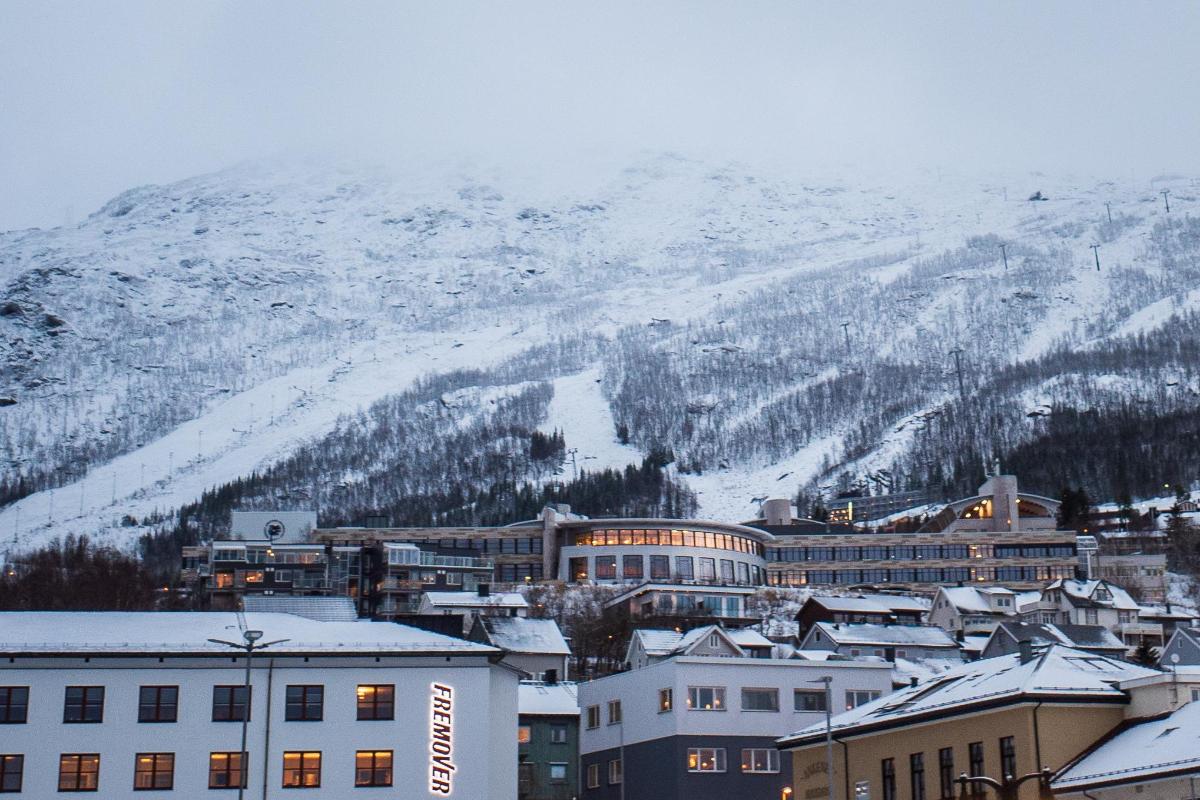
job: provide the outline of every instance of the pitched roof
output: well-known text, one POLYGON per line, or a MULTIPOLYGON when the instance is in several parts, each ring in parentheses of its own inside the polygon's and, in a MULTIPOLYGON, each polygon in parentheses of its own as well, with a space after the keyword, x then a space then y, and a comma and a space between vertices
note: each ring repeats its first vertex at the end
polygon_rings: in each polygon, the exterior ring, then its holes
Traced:
POLYGON ((461 591, 463 592, 427 592, 423 595, 432 605, 446 607, 478 607, 482 606, 493 607, 528 608, 528 604, 523 595, 515 592, 503 593, 494 593, 484 596, 474 592, 461 591))
POLYGON ((292 614, 318 621, 354 621, 359 619, 353 598, 347 597, 318 597, 245 595, 242 600, 243 611, 252 612, 267 612, 292 614))
POLYGON ((813 630, 819 630, 832 641, 840 645, 849 644, 882 645, 886 646, 905 645, 913 645, 925 647, 945 647, 951 649, 957 648, 956 641, 940 628, 931 626, 889 625, 866 623, 837 623, 819 622, 814 625, 813 630))
POLYGON ((1019 622, 1004 622, 999 625, 992 635, 997 637, 1003 629, 1015 642, 1027 639, 1036 645, 1060 644, 1078 648, 1109 649, 1123 652, 1126 648, 1123 642, 1104 626, 1096 625, 1023 623, 1019 622))
POLYGON ((842 612, 881 613, 891 613, 895 611, 916 612, 924 612, 929 610, 929 603, 920 598, 898 595, 861 594, 853 596, 812 595, 807 602, 816 603, 831 611, 842 612))
MULTIPOLYGON (((917 720, 1026 697, 1087 698, 1123 702, 1126 695, 1113 685, 1120 681, 1155 674, 1159 671, 1060 645, 1050 645, 1041 655, 1023 664, 1018 653, 965 663, 915 687, 908 687, 834 717, 831 725, 834 731, 853 732, 913 723, 917 720)), ((820 723, 778 740, 780 747, 797 746, 823 741, 825 725, 820 723)))
POLYGON ((1098 744, 1061 770, 1052 781, 1053 790, 1076 791, 1096 786, 1141 783, 1156 778, 1200 770, 1200 701, 1184 705, 1170 714, 1131 724, 1098 744))
POLYGON ((551 619, 534 619, 518 617, 486 617, 479 617, 478 622, 483 628, 490 643, 511 652, 553 655, 570 655, 570 649, 555 621, 551 619))
POLYGON ((1042 591, 1046 592, 1060 588, 1073 606, 1080 607, 1113 608, 1123 610, 1138 610, 1139 606, 1123 588, 1103 580, 1058 579, 1049 585, 1042 591), (1111 595, 1111 600, 1096 599, 1095 594, 1102 584, 1111 595))
POLYGON ((518 712, 520 716, 579 716, 580 712, 577 695, 577 685, 572 682, 562 682, 551 684, 533 681, 521 681, 518 690, 518 712))
POLYGON ((977 588, 972 586, 962 587, 940 587, 939 592, 958 610, 972 613, 985 614, 1001 614, 1002 612, 993 610, 977 588))
POLYGON ((262 630, 264 641, 285 640, 270 647, 269 653, 303 653, 321 651, 340 653, 447 652, 488 654, 497 652, 494 648, 399 624, 367 621, 317 621, 292 614, 251 612, 0 612, 0 652, 107 653, 181 653, 229 654, 232 648, 207 641, 213 639, 242 643, 242 630, 262 630))
POLYGON ((712 624, 694 628, 684 633, 666 629, 639 629, 634 631, 630 644, 631 649, 634 642, 639 642, 642 649, 647 655, 657 657, 668 657, 674 655, 684 655, 711 633, 718 633, 729 642, 735 651, 742 655, 741 647, 732 634, 739 633, 751 642, 749 646, 763 646, 755 637, 767 645, 772 643, 751 630, 752 637, 746 633, 734 631, 727 631, 718 625, 712 624))
POLYGON ((765 647, 770 648, 774 647, 774 643, 756 630, 752 628, 745 628, 726 631, 730 639, 734 641, 738 646, 744 648, 748 647, 759 648, 765 647))

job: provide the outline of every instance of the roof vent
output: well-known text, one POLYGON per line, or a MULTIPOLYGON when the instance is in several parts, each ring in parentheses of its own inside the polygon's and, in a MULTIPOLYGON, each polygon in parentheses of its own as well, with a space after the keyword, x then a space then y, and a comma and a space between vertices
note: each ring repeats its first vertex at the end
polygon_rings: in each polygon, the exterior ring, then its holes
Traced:
POLYGON ((1021 664, 1026 664, 1033 660, 1033 645, 1031 640, 1027 639, 1020 639, 1018 643, 1019 660, 1021 664))

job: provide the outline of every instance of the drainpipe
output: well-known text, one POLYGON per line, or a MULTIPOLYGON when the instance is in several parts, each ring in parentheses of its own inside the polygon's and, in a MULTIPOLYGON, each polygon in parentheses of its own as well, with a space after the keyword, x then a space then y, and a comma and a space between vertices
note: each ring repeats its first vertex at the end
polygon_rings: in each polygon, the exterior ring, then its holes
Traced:
POLYGON ((1043 767, 1042 757, 1040 747, 1040 736, 1038 720, 1038 712, 1043 703, 1042 701, 1038 701, 1033 712, 1033 726, 1036 762, 1035 760, 1035 769, 1041 770, 1043 767))
POLYGON ((266 800, 268 789, 268 775, 270 756, 269 747, 270 737, 271 708, 274 658, 268 659, 268 674, 265 728, 263 763, 262 800, 266 800))
MULTIPOLYGON (((843 751, 844 773, 844 800, 854 800, 850 793, 848 746, 846 741, 838 740, 838 744, 842 747, 843 751)), ((832 785, 832 776, 830 776, 830 785, 832 785)))

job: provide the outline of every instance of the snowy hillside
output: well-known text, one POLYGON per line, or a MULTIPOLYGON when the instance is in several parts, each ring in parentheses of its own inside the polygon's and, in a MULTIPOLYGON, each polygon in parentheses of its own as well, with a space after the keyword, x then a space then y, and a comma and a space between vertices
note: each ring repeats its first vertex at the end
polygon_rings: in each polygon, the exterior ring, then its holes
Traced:
MULTIPOLYGON (((966 394, 1009 405, 994 428, 1017 442, 1029 407, 1133 393, 1187 406, 1198 387, 1194 366, 1169 360, 1150 365, 1160 383, 1116 369, 1105 378, 1011 377, 1011 370, 1061 347, 1101 353, 1114 338, 1157 331, 1200 303, 1200 225, 1189 217, 1200 183, 1177 177, 1151 186, 1024 177, 985 182, 945 178, 894 184, 786 178, 662 155, 613 174, 597 187, 557 194, 507 178, 438 174, 393 176, 376 170, 249 165, 167 186, 143 187, 118 196, 76 228, 0 234, 0 543, 18 549, 73 531, 121 542, 138 529, 119 522, 169 512, 211 488, 337 438, 347 457, 296 462, 291 500, 304 505, 368 483, 446 436, 461 435, 470 480, 488 480, 488 460, 470 450, 477 440, 494 457, 507 447, 503 425, 563 431, 570 454, 553 469, 510 459, 503 469, 537 481, 636 461, 657 444, 675 449, 678 473, 699 495, 701 515, 733 520, 753 516, 756 497, 790 495, 810 480, 833 481, 844 463, 856 474, 891 474, 920 446, 919 435, 960 398, 951 350, 961 348, 966 394), (381 436, 388 423, 354 414, 383 400, 400 413, 415 450, 347 446, 381 436), (1172 186, 1172 214, 1164 213, 1156 188, 1172 186), (1023 200, 1034 189, 1047 193, 1046 203, 1023 200)), ((416 492, 438 476, 412 476, 416 492)))

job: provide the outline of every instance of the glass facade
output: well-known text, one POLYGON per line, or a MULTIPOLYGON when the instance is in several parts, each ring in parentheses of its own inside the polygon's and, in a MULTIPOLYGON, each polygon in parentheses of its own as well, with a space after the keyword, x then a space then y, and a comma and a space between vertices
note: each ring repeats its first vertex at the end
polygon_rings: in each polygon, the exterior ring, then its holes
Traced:
POLYGON ((763 545, 752 537, 738 534, 684 529, 622 529, 603 529, 577 533, 574 542, 575 546, 652 546, 695 547, 724 550, 764 556, 763 545))

